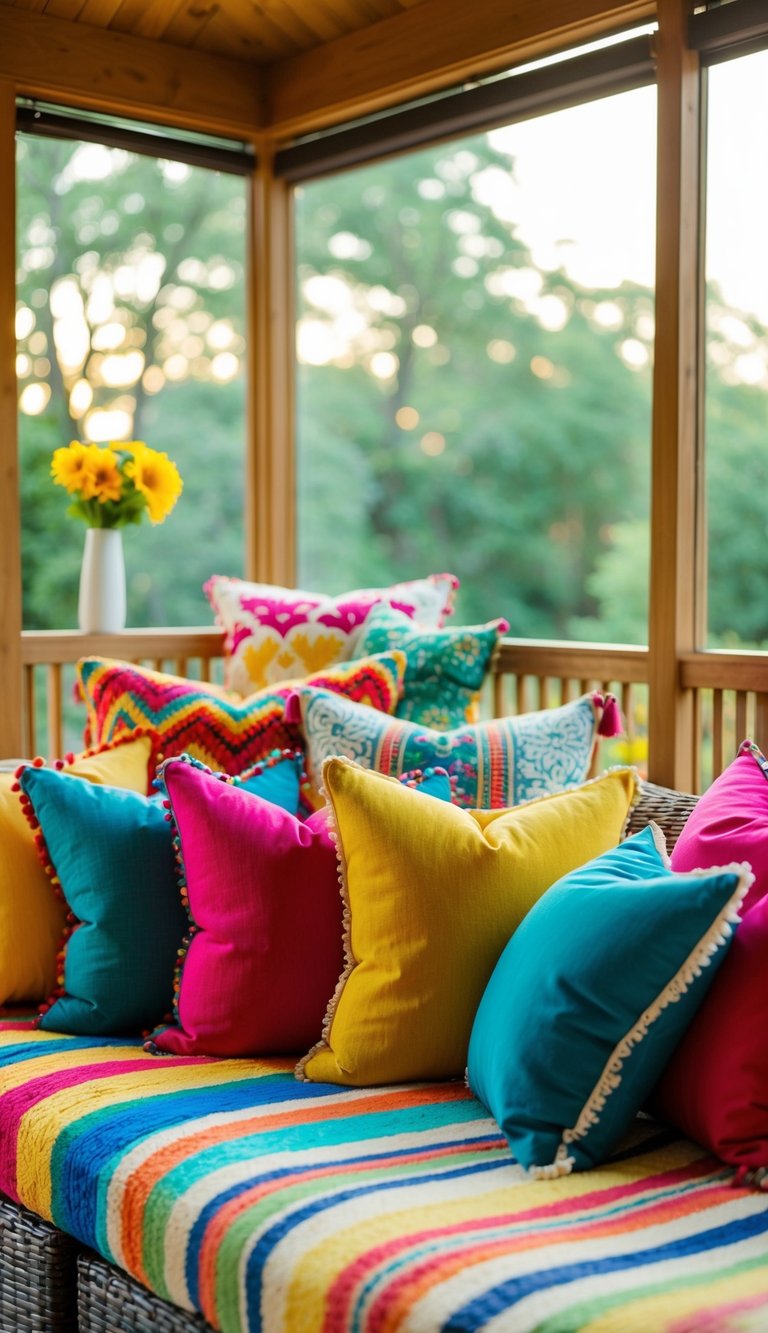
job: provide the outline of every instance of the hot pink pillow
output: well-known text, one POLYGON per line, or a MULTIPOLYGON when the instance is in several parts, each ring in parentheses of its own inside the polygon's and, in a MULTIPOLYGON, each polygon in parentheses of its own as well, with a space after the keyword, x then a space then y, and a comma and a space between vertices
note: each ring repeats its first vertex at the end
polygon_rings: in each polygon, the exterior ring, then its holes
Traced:
POLYGON ((748 861, 756 878, 743 904, 742 912, 746 912, 768 892, 768 763, 759 748, 751 741, 745 740, 740 747, 737 757, 701 797, 688 819, 671 854, 671 868, 679 873, 725 865, 733 861, 748 861))
POLYGON ((318 1038, 328 1002, 343 968, 342 911, 334 846, 328 832, 325 812, 318 812, 305 822, 259 796, 229 784, 184 759, 170 759, 160 769, 179 843, 183 893, 192 923, 180 955, 175 988, 174 1023, 157 1029, 147 1044, 148 1049, 182 1055, 244 1056, 292 1053, 304 1050, 318 1038))
POLYGON ((742 1175, 768 1165, 768 986, 765 973, 768 956, 768 894, 745 914, 727 955, 703 1003, 658 1084, 649 1108, 729 1163, 742 1168, 742 1175))

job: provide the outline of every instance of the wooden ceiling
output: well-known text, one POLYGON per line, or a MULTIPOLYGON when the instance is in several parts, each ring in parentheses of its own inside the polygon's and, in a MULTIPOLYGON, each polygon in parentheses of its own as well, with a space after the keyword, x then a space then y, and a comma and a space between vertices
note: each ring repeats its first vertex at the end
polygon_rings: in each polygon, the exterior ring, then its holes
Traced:
POLYGON ((425 0, 0 0, 0 39, 2 35, 2 8, 26 11, 101 29, 263 65, 304 52, 421 5, 425 0))

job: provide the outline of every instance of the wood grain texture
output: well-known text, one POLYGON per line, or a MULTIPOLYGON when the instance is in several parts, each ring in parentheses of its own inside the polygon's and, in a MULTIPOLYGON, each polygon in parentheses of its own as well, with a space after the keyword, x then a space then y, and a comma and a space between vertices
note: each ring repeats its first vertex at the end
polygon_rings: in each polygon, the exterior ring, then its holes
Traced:
POLYGON ((698 424, 698 363, 700 283, 698 241, 701 128, 699 58, 687 48, 687 0, 659 0, 658 67, 658 128, 655 353, 654 357, 649 645, 649 776, 654 782, 691 791, 693 772, 694 695, 680 682, 679 657, 697 647, 694 594, 696 559, 698 424))
POLYGON ((475 0, 469 5, 450 4, 443 0, 424 0, 405 11, 312 50, 271 65, 266 72, 266 113, 268 123, 283 133, 294 133, 384 107, 554 50, 620 26, 650 18, 654 10, 652 0, 617 0, 613 5, 602 0, 519 0, 513 5, 507 0, 475 0))
POLYGON ((79 24, 189 46, 233 59, 262 61, 288 57, 320 43, 331 41, 376 21, 402 12, 403 8, 418 5, 424 0, 0 0, 0 14, 5 8, 69 20, 79 24))
POLYGON ((246 569, 249 576, 287 586, 295 583, 296 561, 294 386, 295 345, 294 264, 291 189, 284 181, 274 178, 270 144, 256 142, 259 167, 254 176, 251 216, 251 268, 249 276, 250 317, 249 356, 249 440, 246 509, 246 569))
POLYGON ((15 319, 15 100, 13 84, 0 79, 0 198, 4 202, 0 214, 0 683, 0 755, 20 755, 22 748, 22 675, 20 637, 21 627, 21 574, 17 405, 15 319))
POLYGON ((4 6, 1 11, 0 76, 14 81, 19 93, 166 123, 238 134, 252 134, 262 119, 259 72, 246 64, 170 45, 4 6))

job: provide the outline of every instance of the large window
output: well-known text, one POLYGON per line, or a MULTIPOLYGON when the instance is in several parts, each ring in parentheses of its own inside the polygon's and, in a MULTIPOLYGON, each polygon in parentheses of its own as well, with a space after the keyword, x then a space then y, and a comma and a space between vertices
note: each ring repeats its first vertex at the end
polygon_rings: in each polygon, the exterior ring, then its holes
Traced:
POLYGON ((708 73, 708 126, 706 248, 706 411, 705 416, 708 594, 707 647, 768 648, 768 527, 765 499, 768 488, 768 265, 765 258, 768 221, 768 50, 716 65, 708 73))
POLYGON ((651 360, 654 325, 655 89, 643 88, 314 181, 297 190, 298 330, 298 513, 299 581, 330 590, 449 569, 463 580, 457 613, 467 622, 505 614, 515 636, 646 642, 647 618, 651 360))
POLYGON ((215 566, 225 572, 243 571, 244 385, 244 265, 246 186, 241 176, 90 142, 54 139, 21 133, 18 137, 18 287, 17 326, 22 488, 24 624, 28 628, 74 628, 83 526, 66 515, 67 495, 51 483, 49 472, 52 449, 73 439, 96 443, 142 440, 174 459, 185 482, 183 496, 162 526, 125 529, 129 625, 175 625, 207 622, 210 616, 200 585, 215 566))

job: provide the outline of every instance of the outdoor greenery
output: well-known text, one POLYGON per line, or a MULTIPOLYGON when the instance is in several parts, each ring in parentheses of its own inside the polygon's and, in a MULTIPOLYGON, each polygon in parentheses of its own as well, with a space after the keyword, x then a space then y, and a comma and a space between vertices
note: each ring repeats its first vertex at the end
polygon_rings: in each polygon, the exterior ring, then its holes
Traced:
MULTIPOLYGON (((478 184, 492 172, 514 173, 514 160, 481 136, 312 183, 297 194, 299 582, 332 591, 449 569, 463 581, 457 617, 470 622, 505 614, 516 636, 645 642, 647 632, 648 530, 653 293, 633 283, 587 292, 565 272, 537 268, 513 226, 496 214, 478 184)), ((52 450, 73 438, 142 439, 174 458, 184 479, 184 492, 167 524, 126 533, 130 624, 194 624, 210 619, 200 586, 212 571, 242 573, 244 252, 245 194, 242 180, 127 154, 21 136, 19 151, 19 273, 24 612, 27 627, 73 627, 82 537, 49 473, 52 450), (123 433, 92 434, 115 420, 123 433), (45 402, 33 391, 48 384, 52 392, 45 402)), ((710 631, 714 643, 768 644, 768 549, 764 511, 766 391, 739 381, 722 300, 712 290, 708 309, 712 330, 707 387, 710 631)), ((751 320, 751 337, 765 339, 768 332, 751 320)))

